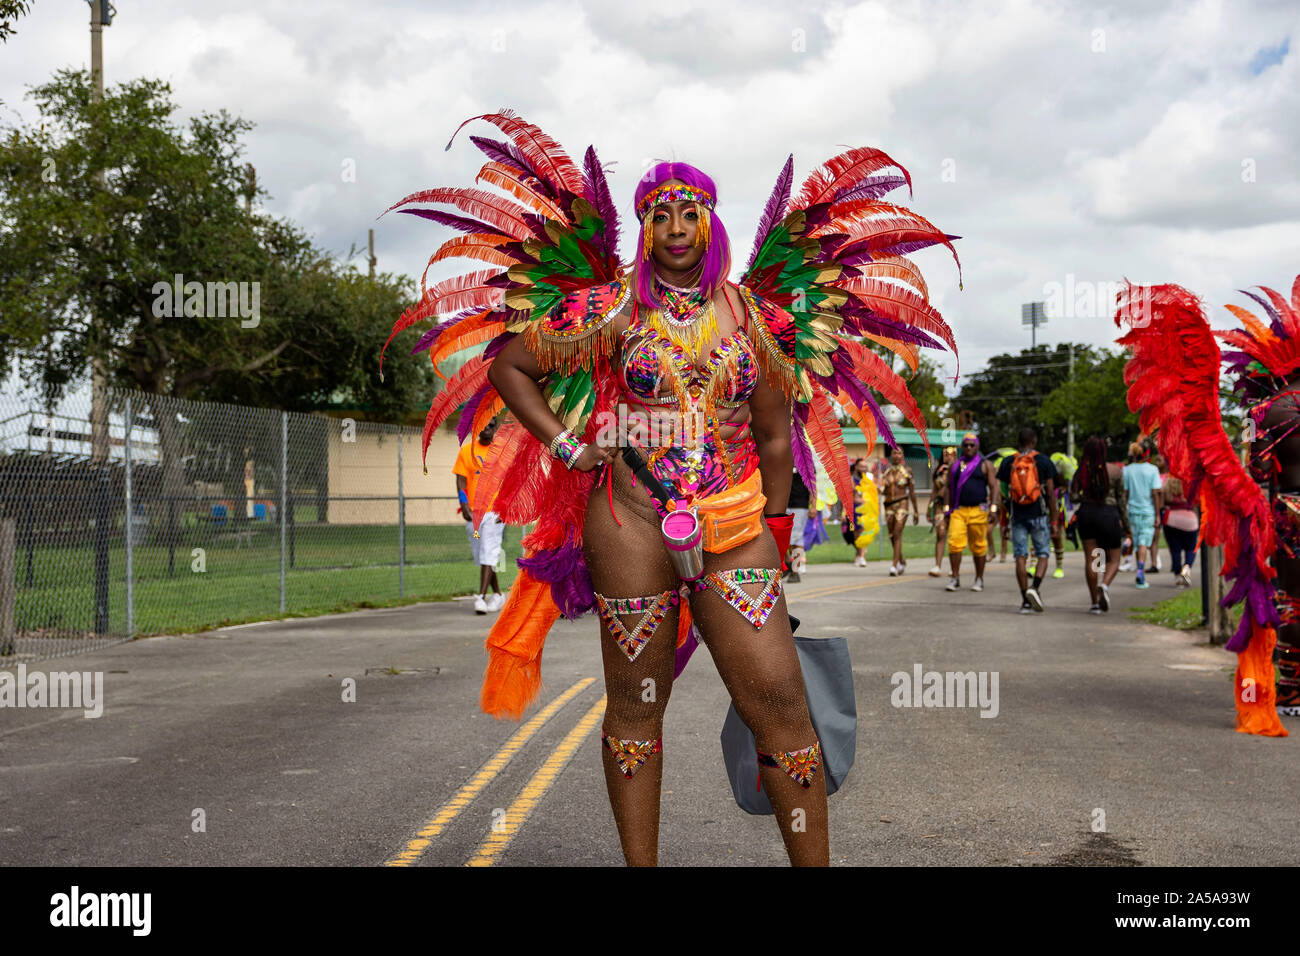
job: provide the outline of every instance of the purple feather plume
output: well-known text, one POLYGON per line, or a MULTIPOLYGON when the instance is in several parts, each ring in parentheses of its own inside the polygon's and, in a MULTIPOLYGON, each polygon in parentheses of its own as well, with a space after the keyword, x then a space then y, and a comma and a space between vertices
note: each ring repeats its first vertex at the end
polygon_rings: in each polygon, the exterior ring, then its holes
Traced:
POLYGON ((525 154, 511 142, 499 140, 493 140, 482 137, 471 137, 471 141, 490 158, 521 173, 530 180, 528 184, 550 199, 557 201, 559 197, 552 183, 535 168, 525 154))
POLYGON ((841 188, 832 199, 832 204, 862 199, 876 199, 903 185, 907 185, 907 178, 900 176, 891 175, 869 178, 841 188))
POLYGON ((477 233, 499 234, 500 230, 496 227, 480 221, 467 217, 460 216, 439 210, 420 208, 416 209, 400 209, 398 213, 411 215, 430 220, 470 234, 477 233))
POLYGON ((793 158, 792 153, 788 158, 776 182, 773 190, 765 206, 756 231, 753 248, 746 268, 748 272, 753 266, 763 243, 774 226, 784 218, 791 191, 793 172, 793 158))
MULTIPOLYGON (((815 498, 816 494, 816 466, 804 427, 803 421, 796 413, 792 418, 791 438, 793 463, 800 476, 811 495, 815 498)), ((796 407, 806 409, 807 405, 796 403, 796 407)))
POLYGON ((492 340, 484 351, 483 355, 486 360, 492 360, 502 351, 509 342, 515 338, 518 333, 510 332, 503 332, 497 336, 492 340))
POLYGON ((585 561, 581 542, 567 540, 564 544, 555 549, 537 552, 531 556, 518 559, 517 564, 520 568, 528 571, 539 581, 550 584, 552 597, 562 616, 568 619, 574 619, 592 610, 595 606, 594 590, 585 561))
POLYGON ((593 205, 604 224, 600 246, 609 257, 618 258, 619 226, 617 211, 610 192, 605 172, 598 159, 594 146, 589 146, 584 157, 584 174, 585 198, 593 205))
POLYGON ((1253 300, 1263 308, 1270 318, 1271 331, 1284 338, 1290 338, 1282 323, 1280 315, 1271 302, 1260 296, 1247 290, 1238 290, 1253 300))
POLYGON ((443 320, 430 329, 424 332, 411 351, 412 355, 427 350, 433 346, 441 335, 453 325, 481 310, 477 309, 468 309, 443 320))
POLYGON ((466 402, 462 409, 457 425, 457 432, 458 440, 462 445, 469 436, 475 414, 484 399, 495 390, 491 383, 487 382, 466 402))

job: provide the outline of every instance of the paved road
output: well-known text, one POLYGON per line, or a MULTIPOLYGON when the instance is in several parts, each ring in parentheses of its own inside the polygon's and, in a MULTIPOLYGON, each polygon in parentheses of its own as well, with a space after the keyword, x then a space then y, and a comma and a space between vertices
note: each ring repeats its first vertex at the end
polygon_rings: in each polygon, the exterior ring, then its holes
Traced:
MULTIPOLYGON (((597 731, 603 690, 593 620, 558 625, 543 659, 549 717, 520 725, 496 721, 476 711, 487 622, 460 601, 232 628, 189 637, 156 638, 34 666, 40 669, 105 671, 104 716, 85 720, 80 711, 0 709, 0 860, 12 864, 269 864, 376 865, 399 859, 412 865, 618 865, 621 858, 601 774, 597 731), (343 701, 343 679, 355 680, 355 703, 343 701)), ((890 580, 884 564, 815 566, 788 592, 804 633, 850 639, 860 719, 857 766, 831 804, 833 861, 852 864, 1294 864, 1300 857, 1298 737, 1266 740, 1233 733, 1230 654, 1204 645, 1204 633, 1181 633, 1129 621, 1123 609, 1173 594, 1170 574, 1144 593, 1117 582, 1117 609, 1103 618, 1085 614, 1079 559, 1071 555, 1070 579, 1045 583, 1046 614, 1022 618, 1010 565, 991 565, 986 592, 947 594, 941 581, 916 574, 890 580), (974 709, 894 708, 890 674, 926 670, 999 672, 999 713, 990 720, 974 709), (1091 830, 1097 809, 1105 812, 1105 833, 1091 830)), ((774 821, 737 810, 722 769, 718 737, 728 698, 703 650, 679 680, 667 716, 662 864, 784 864, 774 821)))

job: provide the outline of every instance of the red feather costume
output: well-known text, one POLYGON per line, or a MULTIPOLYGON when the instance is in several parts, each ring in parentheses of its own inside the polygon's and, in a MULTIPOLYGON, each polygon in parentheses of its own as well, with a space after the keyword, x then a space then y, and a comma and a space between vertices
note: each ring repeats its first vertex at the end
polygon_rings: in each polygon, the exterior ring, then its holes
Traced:
POLYGON ((1286 374, 1300 366, 1300 312, 1286 308, 1286 358, 1282 357, 1280 338, 1251 318, 1250 333, 1212 333, 1198 298, 1178 285, 1127 288, 1121 296, 1114 322, 1129 325, 1130 331, 1117 341, 1133 351, 1125 370, 1129 408, 1139 413, 1141 428, 1148 432, 1158 431, 1161 452, 1168 461, 1170 473, 1184 482, 1188 499, 1201 501, 1203 541, 1226 549, 1222 575, 1234 583, 1223 602, 1227 606, 1245 601, 1240 627, 1226 647, 1238 653, 1235 687, 1238 732, 1273 736, 1288 736, 1277 715, 1272 657, 1279 620, 1273 601, 1275 531, 1269 501, 1244 465, 1223 429, 1219 406, 1220 356, 1215 334, 1243 348, 1275 374, 1286 374))

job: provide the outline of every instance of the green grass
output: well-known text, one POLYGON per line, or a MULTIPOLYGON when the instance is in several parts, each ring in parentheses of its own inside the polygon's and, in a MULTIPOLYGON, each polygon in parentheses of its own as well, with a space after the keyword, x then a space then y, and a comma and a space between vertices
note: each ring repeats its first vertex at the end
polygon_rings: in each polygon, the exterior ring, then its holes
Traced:
MULTIPOLYGON (((855 549, 844 541, 838 524, 826 526, 830 541, 818 545, 807 553, 808 564, 831 564, 851 562, 856 554, 855 549)), ((905 527, 903 537, 903 556, 907 561, 928 559, 931 563, 934 557, 935 537, 930 527, 923 522, 914 526, 909 524, 905 527)), ((866 561, 892 560, 892 548, 887 532, 882 528, 876 538, 865 549, 866 561)))
MULTIPOLYGON (((151 545, 137 547, 133 554, 136 634, 183 633, 231 624, 443 599, 477 591, 479 570, 471 561, 464 526, 407 526, 404 597, 399 594, 398 543, 396 526, 298 526, 295 533, 294 566, 285 573, 286 613, 279 613, 279 533, 253 532, 250 545, 236 542, 233 535, 191 528, 184 533, 169 573, 168 548, 151 545), (194 548, 203 548, 203 571, 192 570, 194 548)), ((94 618, 94 552, 92 547, 40 548, 33 550, 31 581, 28 585, 26 549, 18 549, 16 622, 19 631, 47 630, 91 631, 94 618)), ((109 551, 109 621, 111 633, 125 634, 125 554, 120 539, 109 551)), ((504 589, 514 582, 521 530, 511 527, 506 534, 506 571, 498 577, 504 589)))
MULTIPOLYGON (((1201 592, 1199 588, 1188 588, 1175 596, 1148 607, 1130 609, 1130 615, 1132 619, 1180 630, 1196 629, 1203 626, 1203 619, 1201 609, 1201 592)), ((1236 628, 1243 612, 1243 606, 1239 605, 1231 609, 1232 629, 1236 628)))

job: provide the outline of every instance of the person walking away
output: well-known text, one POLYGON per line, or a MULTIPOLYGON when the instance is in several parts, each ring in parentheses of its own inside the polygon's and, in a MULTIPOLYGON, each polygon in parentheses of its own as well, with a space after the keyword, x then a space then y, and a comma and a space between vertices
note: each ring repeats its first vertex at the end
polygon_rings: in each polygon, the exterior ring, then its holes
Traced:
POLYGON ((928 572, 931 577, 940 577, 942 573, 942 562, 947 542, 948 518, 943 506, 944 494, 952 464, 958 452, 955 446, 947 446, 943 451, 939 465, 933 470, 931 491, 927 511, 927 518, 936 537, 934 567, 928 572))
POLYGON ((1127 530, 1125 526, 1125 510, 1126 498, 1122 478, 1123 468, 1117 463, 1107 463, 1105 438, 1093 434, 1085 442, 1077 470, 1071 483, 1071 492, 1077 504, 1078 530, 1083 546, 1085 562, 1085 577, 1091 601, 1090 613, 1097 614, 1108 612, 1110 608, 1109 587, 1119 570, 1120 547, 1127 530))
POLYGON ((886 525, 893 548, 893 560, 889 572, 890 576, 898 576, 904 573, 906 564, 903 555, 903 535, 909 514, 915 526, 919 520, 919 509, 916 498, 914 473, 906 464, 903 449, 896 446, 891 449, 890 458, 891 465, 883 474, 882 479, 886 525))
POLYGON ((944 506, 949 519, 948 538, 951 578, 945 589, 952 592, 960 589, 960 571, 963 552, 969 541, 975 567, 975 581, 970 590, 978 592, 983 590, 983 576, 986 560, 989 516, 997 514, 1001 500, 992 464, 980 457, 978 437, 973 433, 966 433, 961 443, 960 455, 952 464, 945 490, 944 506))
POLYGON ((1078 464, 1074 458, 1062 452, 1051 454, 1050 459, 1057 472, 1055 509, 1057 513, 1057 520, 1052 531, 1052 540, 1055 556, 1055 569, 1052 576, 1059 579, 1064 577, 1063 563, 1065 530, 1069 522, 1068 504, 1069 500, 1068 488, 1078 464))
POLYGON ((1190 587, 1193 567, 1196 555, 1196 545, 1199 528, 1199 517, 1194 503, 1186 499, 1182 482, 1171 474, 1165 478, 1163 486, 1164 497, 1168 509, 1163 525, 1165 539, 1171 555, 1171 567, 1176 571, 1175 588, 1190 587))
POLYGON ((474 562, 479 566, 480 574, 479 592, 475 600, 474 609, 476 614, 494 613, 500 610, 505 601, 494 569, 501 557, 504 527, 495 512, 488 511, 483 515, 478 534, 474 532, 471 506, 478 477, 484 463, 497 428, 497 419, 492 419, 480 432, 477 438, 472 438, 462 446, 453 469, 456 480, 461 514, 467 523, 466 527, 474 562), (493 592, 491 598, 486 597, 489 587, 493 592))
POLYGON ((1056 471, 1050 459, 1036 449, 1036 432, 1027 426, 1020 431, 1018 454, 1003 458, 996 477, 1009 489, 1010 526, 1017 580, 1022 596, 1021 613, 1043 612, 1044 608, 1040 593, 1041 584, 1048 565, 1050 533, 1056 532, 1057 516, 1055 505, 1056 471), (1031 541, 1036 562, 1033 578, 1030 582, 1027 568, 1029 549, 1031 541))
POLYGON ((1150 587, 1145 577, 1145 568, 1154 539, 1157 516, 1162 507, 1159 471, 1147 459, 1150 450, 1135 441, 1129 448, 1129 463, 1123 470, 1122 478, 1128 500, 1127 508, 1129 525, 1133 533, 1133 544, 1136 555, 1136 572, 1135 585, 1139 590, 1150 587))
MULTIPOLYGON (((1155 453, 1151 459, 1158 471, 1160 486, 1162 493, 1161 499, 1163 506, 1157 513, 1159 527, 1163 529, 1168 508, 1168 503, 1163 494, 1164 483, 1170 475, 1167 461, 1163 455, 1155 453)), ((1152 551, 1152 558, 1156 573, 1163 571, 1162 561, 1158 543, 1153 540, 1152 551)), ((1173 567, 1169 570, 1176 575, 1180 572, 1181 568, 1173 567)))

